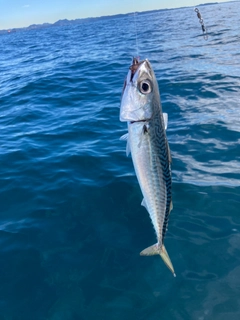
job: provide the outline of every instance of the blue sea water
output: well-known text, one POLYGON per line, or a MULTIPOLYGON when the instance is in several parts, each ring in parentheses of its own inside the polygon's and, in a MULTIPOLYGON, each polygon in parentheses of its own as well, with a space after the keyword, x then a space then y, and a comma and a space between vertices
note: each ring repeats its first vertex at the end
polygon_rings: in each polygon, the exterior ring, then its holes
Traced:
POLYGON ((65 26, 4 35, 0 37, 0 241, 0 320, 86 320, 97 319, 116 320, 129 319, 210 320, 240 319, 240 102, 239 1, 199 7, 208 31, 208 41, 204 40, 194 7, 162 11, 87 22, 73 26, 65 26), (118 139, 126 132, 126 124, 119 121, 119 109, 123 82, 134 55, 149 59, 155 71, 160 88, 163 111, 168 113, 169 121, 167 134, 172 154, 173 204, 165 244, 177 274, 175 279, 158 256, 140 257, 139 252, 156 241, 149 215, 141 205, 142 197, 131 160, 125 153, 125 144, 118 139))

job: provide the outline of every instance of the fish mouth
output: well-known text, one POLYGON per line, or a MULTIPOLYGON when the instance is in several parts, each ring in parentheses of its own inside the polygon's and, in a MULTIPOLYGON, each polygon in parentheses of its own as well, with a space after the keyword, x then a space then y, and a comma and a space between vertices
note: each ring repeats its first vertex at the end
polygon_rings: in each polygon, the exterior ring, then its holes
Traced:
POLYGON ((143 120, 130 121, 130 124, 139 123, 144 122, 148 122, 152 119, 141 119, 143 120))
POLYGON ((139 57, 133 57, 132 63, 130 67, 129 68, 130 72, 128 74, 127 78, 125 79, 122 91, 122 93, 121 97, 122 97, 125 90, 127 86, 131 84, 132 86, 134 76, 141 65, 148 61, 147 59, 145 60, 141 60, 141 62, 139 57))
POLYGON ((130 82, 132 82, 134 76, 140 65, 146 61, 144 60, 140 61, 140 58, 138 57, 133 57, 132 65, 128 68, 131 70, 130 82))

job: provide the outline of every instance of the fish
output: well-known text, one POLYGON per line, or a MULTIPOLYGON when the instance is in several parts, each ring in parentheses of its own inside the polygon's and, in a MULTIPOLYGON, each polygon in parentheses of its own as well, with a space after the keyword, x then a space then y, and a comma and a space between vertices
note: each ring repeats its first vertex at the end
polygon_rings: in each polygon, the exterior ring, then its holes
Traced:
POLYGON ((127 155, 131 154, 135 171, 143 196, 142 204, 147 210, 150 216, 157 238, 157 243, 143 250, 139 255, 146 256, 156 255, 159 254, 174 276, 176 276, 173 266, 164 244, 164 238, 166 234, 170 212, 173 208, 172 201, 171 154, 166 134, 168 119, 168 115, 162 111, 159 89, 157 80, 150 62, 146 59, 141 61, 137 58, 133 58, 133 62, 129 69, 124 85, 121 99, 120 112, 120 121, 127 122, 128 132, 119 139, 127 142, 126 151, 127 155))

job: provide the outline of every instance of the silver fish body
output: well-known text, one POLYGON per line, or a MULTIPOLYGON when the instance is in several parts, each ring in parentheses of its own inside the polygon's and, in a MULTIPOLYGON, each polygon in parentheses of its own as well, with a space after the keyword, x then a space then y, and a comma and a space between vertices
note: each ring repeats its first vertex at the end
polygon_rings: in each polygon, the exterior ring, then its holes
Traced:
POLYGON ((158 84, 152 68, 148 60, 143 61, 135 63, 134 67, 130 68, 125 84, 122 96, 120 115, 120 121, 128 121, 127 150, 131 153, 135 171, 143 196, 142 206, 143 204, 149 213, 151 219, 157 236, 157 243, 141 252, 140 255, 149 255, 160 254, 166 264, 175 276, 173 267, 164 245, 164 238, 166 233, 169 216, 172 206, 171 156, 166 135, 167 117, 162 112, 158 84))

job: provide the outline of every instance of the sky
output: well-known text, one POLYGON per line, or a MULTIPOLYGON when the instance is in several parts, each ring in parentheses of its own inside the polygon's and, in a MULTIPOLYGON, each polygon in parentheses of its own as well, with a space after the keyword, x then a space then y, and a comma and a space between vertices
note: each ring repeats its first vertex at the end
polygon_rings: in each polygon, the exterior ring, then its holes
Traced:
POLYGON ((196 6, 201 3, 218 2, 229 2, 225 0, 0 0, 0 30, 13 28, 26 27, 32 24, 53 23, 61 19, 68 19, 70 20, 79 18, 94 17, 139 11, 145 11, 157 9, 174 8, 188 6, 196 6))

